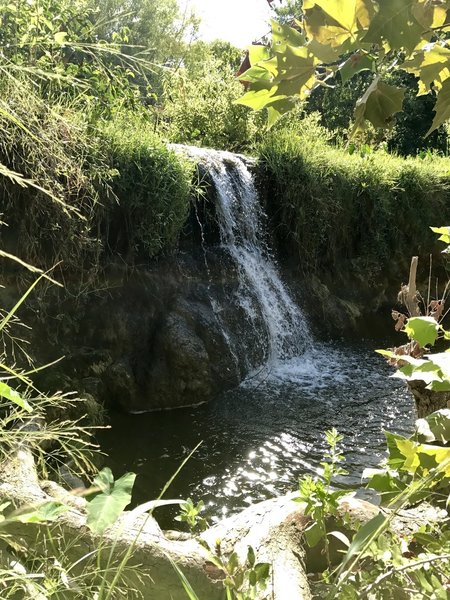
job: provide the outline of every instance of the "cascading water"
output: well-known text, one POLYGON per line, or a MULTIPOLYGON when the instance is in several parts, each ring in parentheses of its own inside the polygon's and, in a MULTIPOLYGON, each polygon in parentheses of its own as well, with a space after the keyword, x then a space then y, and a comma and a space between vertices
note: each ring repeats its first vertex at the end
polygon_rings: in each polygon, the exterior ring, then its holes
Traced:
POLYGON ((269 247, 266 242, 265 223, 266 218, 259 200, 247 159, 242 156, 226 152, 182 146, 182 150, 199 161, 207 171, 216 189, 218 203, 216 208, 222 246, 234 262, 239 280, 239 287, 235 300, 243 311, 252 327, 252 335, 261 342, 263 336, 265 361, 268 366, 273 366, 280 361, 297 356, 303 352, 311 340, 310 331, 305 318, 290 296, 288 291, 282 281, 269 247))

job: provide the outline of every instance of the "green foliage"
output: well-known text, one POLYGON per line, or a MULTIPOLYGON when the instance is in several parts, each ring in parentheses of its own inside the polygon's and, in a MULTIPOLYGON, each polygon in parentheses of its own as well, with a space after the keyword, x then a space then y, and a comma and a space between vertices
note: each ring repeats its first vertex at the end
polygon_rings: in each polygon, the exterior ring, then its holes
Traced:
POLYGON ((200 532, 205 530, 208 525, 207 521, 199 515, 204 510, 204 502, 200 500, 197 504, 194 504, 192 500, 189 498, 180 505, 180 514, 175 517, 175 520, 186 523, 190 530, 194 532, 200 532))
POLYGON ((116 482, 110 469, 106 467, 94 478, 93 485, 99 488, 100 492, 87 502, 87 526, 95 533, 102 533, 117 520, 119 516, 131 501, 132 490, 136 476, 134 473, 127 473, 119 479, 116 482))
POLYGON ((144 119, 128 114, 103 124, 99 132, 100 145, 105 149, 107 162, 117 173, 110 185, 119 203, 105 215, 109 231, 108 245, 116 251, 128 257, 138 254, 152 257, 162 251, 168 251, 174 247, 188 214, 194 165, 177 155, 169 149, 153 131, 151 125, 144 119))
POLYGON ((305 98, 311 90, 326 83, 331 76, 341 73, 344 81, 368 67, 373 73, 366 90, 356 105, 356 129, 362 127, 367 118, 376 128, 392 125, 392 116, 402 109, 403 91, 389 86, 383 79, 390 73, 399 69, 415 74, 419 79, 419 94, 425 94, 433 90, 437 91, 436 114, 428 133, 434 131, 449 117, 447 97, 449 92, 449 55, 446 46, 446 38, 449 28, 447 13, 449 6, 448 1, 402 0, 353 0, 346 2, 339 0, 303 0, 301 21, 295 21, 295 29, 274 22, 272 30, 272 44, 268 55, 253 62, 250 71, 250 90, 238 101, 257 110, 267 107, 270 124, 292 108, 292 97, 305 98))
POLYGON ((238 554, 234 551, 226 557, 222 552, 221 545, 221 541, 217 540, 215 548, 211 549, 206 542, 199 540, 209 553, 209 560, 224 574, 223 584, 225 588, 227 600, 254 600, 260 597, 266 589, 271 572, 269 563, 257 562, 255 551, 251 546, 248 547, 247 554, 244 562, 240 561, 238 554))
POLYGON ((336 490, 332 488, 333 480, 337 477, 348 473, 339 464, 345 460, 343 455, 339 453, 338 444, 344 438, 334 428, 325 434, 329 449, 324 456, 325 460, 321 463, 322 473, 320 477, 305 476, 299 482, 299 494, 294 500, 305 504, 305 514, 312 516, 312 523, 305 529, 304 533, 307 544, 312 547, 323 541, 325 555, 328 567, 331 568, 331 563, 328 537, 331 533, 327 531, 327 519, 338 516, 339 500, 346 494, 348 490, 336 490))
POLYGON ((158 110, 158 129, 173 142, 184 143, 234 151, 243 151, 253 147, 260 134, 258 124, 262 126, 262 120, 245 108, 233 103, 242 94, 242 86, 236 79, 236 53, 232 47, 218 47, 217 43, 206 48, 201 46, 196 49, 204 52, 203 56, 192 64, 188 62, 187 67, 166 75, 163 107, 158 110))
POLYGON ((422 348, 428 345, 432 345, 435 343, 438 336, 439 329, 439 325, 433 317, 414 317, 409 319, 405 327, 405 332, 409 338, 417 342, 422 348))
MULTIPOLYGON (((448 506, 450 476, 450 437, 450 412, 446 409, 417 422, 415 433, 410 438, 386 433, 389 454, 381 469, 367 469, 364 476, 370 479, 368 486, 378 494, 382 505, 387 507, 361 526, 352 521, 352 528, 357 528, 349 541, 344 533, 349 533, 349 523, 338 509, 338 503, 332 496, 335 492, 330 488, 323 494, 323 482, 317 478, 305 486, 301 481, 302 499, 314 521, 308 530, 313 531, 315 526, 317 537, 312 544, 325 543, 324 552, 328 555, 328 537, 334 536, 349 548, 334 571, 329 567, 321 576, 321 582, 312 584, 314 596, 326 599, 356 600, 360 598, 380 598, 412 600, 428 592, 433 592, 432 598, 443 599, 447 597, 447 583, 450 572, 450 536, 448 517, 438 522, 399 529, 398 525, 393 527, 393 520, 400 514, 401 510, 424 500, 438 507, 448 506), (327 532, 325 518, 334 517, 335 532, 327 532), (429 445, 434 441, 440 445, 429 445)), ((327 437, 332 449, 326 456, 329 465, 336 465, 343 459, 333 448, 340 439, 335 432, 328 432, 327 437)), ((346 494, 348 490, 339 493, 346 494)))
POLYGON ((434 222, 448 211, 450 160, 442 158, 403 159, 390 155, 383 150, 357 149, 356 144, 347 148, 330 145, 326 141, 332 134, 318 124, 318 115, 311 115, 302 120, 293 114, 288 116, 286 123, 280 122, 260 144, 258 151, 266 179, 269 215, 272 219, 274 233, 283 253, 291 257, 296 257, 300 266, 305 272, 317 270, 332 271, 339 265, 347 264, 348 268, 365 279, 385 270, 399 277, 409 268, 406 257, 414 253, 428 252, 435 242, 425 224, 434 222), (282 198, 282 202, 272 202, 271 198, 282 198))

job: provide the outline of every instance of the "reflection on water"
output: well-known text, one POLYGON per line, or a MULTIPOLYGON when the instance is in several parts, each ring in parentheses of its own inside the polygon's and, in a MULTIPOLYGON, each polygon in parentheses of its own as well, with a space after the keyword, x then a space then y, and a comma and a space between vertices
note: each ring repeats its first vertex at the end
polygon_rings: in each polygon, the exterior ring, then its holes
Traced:
POLYGON ((359 485, 363 468, 376 466, 383 455, 383 428, 403 434, 411 430, 413 422, 413 404, 402 383, 389 378, 390 370, 373 351, 374 345, 366 343, 347 347, 323 344, 301 357, 284 362, 271 369, 255 373, 240 387, 199 408, 135 415, 113 414, 111 418, 112 429, 103 433, 100 440, 102 447, 109 455, 109 463, 117 477, 127 469, 137 473, 134 501, 139 503, 155 497, 186 456, 200 441, 204 442, 174 482, 167 496, 205 500, 209 514, 218 517, 296 487, 299 475, 316 472, 325 448, 323 432, 334 426, 345 436, 343 444, 349 473, 344 482, 355 487, 359 485))

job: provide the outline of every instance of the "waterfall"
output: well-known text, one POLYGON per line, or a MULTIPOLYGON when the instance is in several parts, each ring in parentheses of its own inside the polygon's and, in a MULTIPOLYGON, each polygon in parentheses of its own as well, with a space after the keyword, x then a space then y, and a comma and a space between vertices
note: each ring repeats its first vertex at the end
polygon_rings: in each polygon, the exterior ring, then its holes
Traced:
POLYGON ((260 340, 262 336, 265 341, 264 351, 266 364, 272 366, 282 361, 302 354, 312 339, 305 317, 292 299, 281 279, 279 271, 267 241, 266 218, 257 193, 252 175, 248 167, 250 161, 243 156, 227 152, 183 146, 178 148, 197 160, 207 171, 216 189, 217 199, 216 213, 220 232, 221 245, 226 251, 234 263, 239 281, 238 289, 234 299, 252 327, 252 336, 260 340))

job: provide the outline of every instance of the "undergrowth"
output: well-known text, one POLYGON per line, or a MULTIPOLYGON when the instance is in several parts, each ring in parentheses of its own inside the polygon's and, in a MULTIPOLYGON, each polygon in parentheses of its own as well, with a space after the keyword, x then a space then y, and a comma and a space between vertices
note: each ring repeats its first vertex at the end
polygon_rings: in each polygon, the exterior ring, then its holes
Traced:
POLYGON ((89 115, 61 105, 47 106, 28 80, 16 78, 0 83, 0 96, 6 116, 0 110, 0 164, 13 172, 20 174, 19 178, 0 177, 0 218, 9 226, 1 228, 2 246, 6 251, 43 268, 49 268, 61 261, 64 272, 91 271, 94 278, 108 255, 120 254, 128 259, 149 258, 174 247, 187 216, 191 191, 192 166, 167 148, 144 120, 124 110, 118 112, 113 120, 94 122, 89 115))
POLYGON ((104 237, 110 248, 129 255, 137 252, 150 258, 175 246, 188 215, 190 195, 192 191, 193 164, 170 150, 152 129, 152 125, 143 118, 128 115, 120 115, 100 126, 99 135, 101 142, 101 147, 105 149, 107 162, 116 172, 110 185, 117 199, 116 209, 105 215, 105 224, 104 237))
POLYGON ((405 271, 404 259, 413 253, 428 252, 434 242, 428 226, 450 218, 450 159, 431 155, 424 158, 400 158, 386 152, 353 145, 347 148, 332 145, 326 140, 330 133, 318 124, 314 115, 295 125, 295 131, 286 125, 275 130, 260 143, 258 152, 268 183, 268 201, 276 238, 285 254, 297 258, 302 271, 333 271, 345 261, 351 261, 351 267, 366 278, 379 274, 388 267, 397 266, 405 271))

